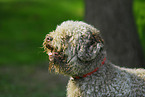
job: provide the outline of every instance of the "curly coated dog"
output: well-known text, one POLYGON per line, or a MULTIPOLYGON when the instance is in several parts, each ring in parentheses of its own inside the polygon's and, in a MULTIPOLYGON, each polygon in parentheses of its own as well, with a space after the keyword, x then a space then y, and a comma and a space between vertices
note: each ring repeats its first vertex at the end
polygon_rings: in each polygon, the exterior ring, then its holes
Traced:
POLYGON ((62 25, 57 26, 56 30, 47 34, 43 44, 44 49, 48 55, 49 57, 49 71, 54 72, 70 76, 70 79, 68 83, 67 90, 67 96, 70 97, 104 97, 108 96, 113 97, 145 97, 145 70, 143 69, 129 69, 116 66, 107 60, 106 51, 104 48, 104 42, 100 34, 99 30, 98 30, 92 26, 81 21, 66 21, 61 24, 62 25))

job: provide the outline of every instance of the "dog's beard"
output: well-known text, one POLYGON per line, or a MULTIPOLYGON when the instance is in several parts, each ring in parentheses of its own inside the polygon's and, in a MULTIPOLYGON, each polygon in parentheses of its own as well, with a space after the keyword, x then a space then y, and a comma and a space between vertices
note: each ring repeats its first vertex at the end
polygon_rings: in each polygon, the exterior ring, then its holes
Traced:
POLYGON ((54 72, 68 75, 69 74, 70 74, 72 69, 70 68, 72 68, 70 64, 69 65, 70 60, 69 62, 67 61, 68 57, 67 55, 62 52, 50 52, 48 53, 49 57, 49 68, 48 68, 50 72, 54 72))
POLYGON ((55 72, 60 73, 65 72, 69 70, 69 66, 67 64, 67 60, 68 56, 67 55, 63 53, 63 51, 65 49, 62 48, 63 50, 59 50, 57 49, 59 48, 52 45, 54 41, 51 41, 51 44, 49 40, 48 41, 48 37, 51 38, 48 36, 47 36, 44 41, 43 46, 44 49, 47 54, 48 54, 49 58, 49 67, 48 68, 50 72, 55 72))

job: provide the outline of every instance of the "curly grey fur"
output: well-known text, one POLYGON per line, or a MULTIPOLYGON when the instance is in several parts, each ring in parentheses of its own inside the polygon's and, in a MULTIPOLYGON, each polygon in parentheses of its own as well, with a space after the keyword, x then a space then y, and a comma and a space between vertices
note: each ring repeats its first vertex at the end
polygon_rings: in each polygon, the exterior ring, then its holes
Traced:
POLYGON ((71 77, 68 84, 67 89, 67 96, 70 97, 102 97, 106 96, 117 97, 145 97, 145 70, 143 69, 130 69, 118 67, 106 60, 104 65, 102 66, 101 67, 101 63, 106 55, 106 51, 104 48, 104 43, 99 31, 95 28, 94 27, 83 22, 75 21, 66 21, 56 28, 56 30, 47 34, 43 44, 43 46, 47 54, 49 55, 50 63, 49 67, 50 71, 55 71, 53 72, 59 73, 70 76, 71 77), (85 78, 75 79, 76 76, 82 76, 94 70, 97 67, 99 67, 98 71, 94 72, 93 74, 89 75, 85 78))

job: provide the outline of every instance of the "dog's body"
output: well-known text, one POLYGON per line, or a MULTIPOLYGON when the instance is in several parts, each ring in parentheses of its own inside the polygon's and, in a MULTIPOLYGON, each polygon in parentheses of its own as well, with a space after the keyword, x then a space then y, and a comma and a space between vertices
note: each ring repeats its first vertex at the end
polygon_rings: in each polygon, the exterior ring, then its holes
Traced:
MULTIPOLYGON (((67 92, 68 97, 104 97, 108 96, 113 97, 145 97, 145 82, 142 78, 137 76, 136 74, 130 73, 124 69, 118 67, 108 63, 103 65, 99 70, 95 72, 91 75, 84 78, 79 79, 75 79, 71 78, 68 84, 67 90, 68 94, 67 92)), ((140 69, 139 69, 135 70, 131 70, 131 72, 136 72, 143 73, 138 71, 140 71, 140 69)), ((144 78, 145 80, 145 77, 144 78)))
POLYGON ((106 96, 117 97, 121 96, 130 97, 137 97, 135 96, 141 97, 145 96, 145 70, 143 69, 131 69, 121 68, 117 66, 114 65, 108 61, 106 55, 106 51, 104 48, 104 42, 100 35, 100 32, 95 28, 83 22, 73 21, 66 21, 68 22, 64 22, 59 26, 57 27, 55 31, 48 34, 47 35, 45 39, 43 44, 45 50, 49 56, 50 61, 49 70, 52 71, 66 75, 71 76, 67 88, 67 96, 70 97, 102 97, 106 96))

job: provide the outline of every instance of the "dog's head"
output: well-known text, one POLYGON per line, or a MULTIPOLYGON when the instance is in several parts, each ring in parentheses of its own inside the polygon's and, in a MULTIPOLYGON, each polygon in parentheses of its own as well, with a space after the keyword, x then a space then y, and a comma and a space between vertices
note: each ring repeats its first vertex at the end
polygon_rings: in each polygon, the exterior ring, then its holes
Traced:
POLYGON ((56 30, 47 34, 43 44, 44 49, 49 56, 49 62, 50 60, 49 69, 51 71, 53 71, 67 75, 74 76, 82 75, 83 73, 88 72, 94 69, 95 66, 91 66, 94 62, 99 61, 100 57, 101 56, 99 56, 104 46, 104 42, 99 33, 100 33, 97 29, 83 22, 75 21, 65 21, 67 22, 63 22, 60 26, 57 26, 56 30))

